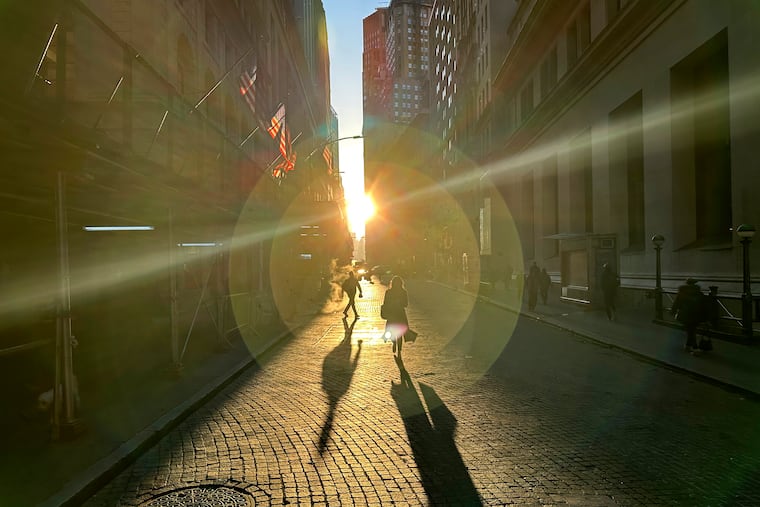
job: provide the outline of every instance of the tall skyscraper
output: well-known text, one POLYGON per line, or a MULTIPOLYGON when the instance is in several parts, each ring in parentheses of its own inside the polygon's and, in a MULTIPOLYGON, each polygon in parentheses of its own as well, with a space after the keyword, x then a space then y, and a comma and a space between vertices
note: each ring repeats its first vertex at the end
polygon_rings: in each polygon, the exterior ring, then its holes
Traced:
POLYGON ((390 104, 391 120, 396 123, 409 123, 419 114, 428 111, 428 88, 430 64, 428 28, 432 4, 432 0, 392 0, 388 8, 387 25, 387 63, 392 85, 392 92, 390 104))
POLYGON ((365 129, 371 129, 373 124, 387 116, 387 103, 390 85, 386 54, 386 20, 387 8, 378 8, 375 12, 363 20, 363 108, 365 129))

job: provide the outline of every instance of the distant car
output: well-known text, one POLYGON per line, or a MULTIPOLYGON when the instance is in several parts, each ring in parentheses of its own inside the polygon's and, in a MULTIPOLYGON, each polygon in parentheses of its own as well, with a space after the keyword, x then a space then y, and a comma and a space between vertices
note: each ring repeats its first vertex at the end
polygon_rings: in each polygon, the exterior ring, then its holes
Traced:
POLYGON ((391 267, 387 265, 375 265, 370 271, 370 282, 372 277, 377 278, 380 283, 387 285, 390 281, 393 275, 391 267))
POLYGON ((354 269, 357 279, 361 280, 364 279, 369 281, 371 277, 370 275, 370 271, 364 263, 355 263, 354 269))

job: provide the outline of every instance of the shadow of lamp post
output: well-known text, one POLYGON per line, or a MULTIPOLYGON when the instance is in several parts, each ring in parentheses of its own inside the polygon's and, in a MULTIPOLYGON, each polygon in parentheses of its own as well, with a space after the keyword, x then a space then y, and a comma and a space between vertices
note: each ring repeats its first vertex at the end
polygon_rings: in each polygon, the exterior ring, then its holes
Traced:
POLYGON ((741 242, 743 249, 743 283, 742 306, 742 320, 744 333, 748 338, 752 338, 753 334, 752 323, 753 323, 752 310, 752 301, 750 272, 749 249, 750 244, 755 232, 755 226, 748 224, 742 224, 736 228, 737 235, 741 238, 741 242))
POLYGON ((655 234, 651 239, 655 249, 656 255, 656 275, 655 298, 655 320, 663 320, 663 304, 662 295, 661 272, 661 254, 662 246, 665 240, 663 236, 659 234, 655 234))

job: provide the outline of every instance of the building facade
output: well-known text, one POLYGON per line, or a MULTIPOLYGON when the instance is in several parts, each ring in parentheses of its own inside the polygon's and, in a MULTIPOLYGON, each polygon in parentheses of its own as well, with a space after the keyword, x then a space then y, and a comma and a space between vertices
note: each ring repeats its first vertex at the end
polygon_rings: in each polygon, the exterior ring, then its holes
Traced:
POLYGON ((369 129, 375 122, 387 120, 387 110, 390 87, 390 83, 386 53, 386 26, 387 8, 377 8, 375 12, 363 20, 363 54, 362 75, 364 130, 369 129))
MULTIPOLYGON (((2 7, 2 43, 19 49, 7 58, 7 78, 0 83, 0 111, 3 195, 0 199, 0 229, 18 242, 0 254, 0 288, 3 302, 0 350, 12 352, 15 366, 2 372, 39 377, 12 380, 53 385, 52 371, 61 372, 65 403, 56 403, 56 426, 60 431, 76 418, 71 402, 72 376, 102 382, 129 371, 133 360, 148 368, 181 367, 192 356, 196 359, 234 338, 246 340, 253 354, 263 346, 255 329, 293 313, 292 293, 307 293, 309 282, 318 287, 319 273, 299 263, 299 220, 310 224, 314 215, 331 224, 329 244, 339 245, 328 254, 341 257, 350 239, 335 197, 340 184, 335 167, 331 176, 322 157, 304 160, 332 127, 326 45, 311 44, 306 52, 304 38, 324 40, 324 17, 297 18, 297 3, 275 0, 262 2, 175 0, 132 2, 87 0, 2 7), (132 227, 131 231, 91 232, 93 227, 132 227), (210 310, 195 319, 193 309, 202 305, 210 310), (271 122, 281 104, 285 115, 271 122), (294 201, 300 204, 298 213, 291 213, 294 201), (77 343, 77 362, 71 360, 77 343)), ((317 12, 320 2, 303 2, 317 12)))
MULTIPOLYGON (((521 2, 507 30, 508 40, 486 109, 493 121, 479 125, 478 134, 489 143, 478 159, 492 186, 487 190, 505 201, 518 230, 524 262, 546 266, 567 301, 593 302, 598 298, 599 273, 606 262, 619 273, 624 295, 633 304, 652 305, 646 299, 655 284, 655 249, 650 239, 657 233, 665 237, 662 259, 663 285, 667 293, 692 276, 706 285, 716 285, 729 312, 742 291, 742 249, 734 229, 741 223, 757 223, 760 209, 750 190, 758 187, 757 171, 753 170, 753 148, 759 140, 758 103, 750 87, 759 64, 753 34, 760 12, 743 2, 595 0, 567 2, 521 2)), ((754 265, 759 261, 756 248, 751 254, 754 265)))

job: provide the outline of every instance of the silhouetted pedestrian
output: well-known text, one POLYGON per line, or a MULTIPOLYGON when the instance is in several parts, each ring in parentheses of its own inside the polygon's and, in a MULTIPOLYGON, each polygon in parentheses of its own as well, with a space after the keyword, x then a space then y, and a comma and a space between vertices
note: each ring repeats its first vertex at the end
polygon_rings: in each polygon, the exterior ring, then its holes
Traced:
POLYGON ((403 279, 399 276, 393 276, 389 285, 389 289, 385 292, 383 304, 381 308, 381 317, 386 319, 386 327, 384 338, 393 342, 393 352, 400 360, 404 339, 404 335, 409 328, 406 312, 406 308, 408 305, 408 294, 404 286, 403 279))
POLYGON ((704 296, 701 291, 696 279, 688 278, 685 284, 679 286, 676 298, 671 309, 677 320, 683 324, 687 337, 684 350, 695 352, 699 351, 696 339, 696 330, 697 326, 702 319, 702 300, 704 296))
POLYGON ((530 311, 534 311, 537 301, 540 283, 540 271, 538 267, 534 262, 530 268, 526 283, 528 295, 528 308, 530 311))
POLYGON ((547 303, 548 297, 548 292, 551 285, 551 279, 547 272, 545 268, 542 268, 539 279, 539 286, 541 298, 544 305, 548 304, 547 303))
POLYGON ((359 318, 355 305, 355 297, 358 289, 359 297, 363 297, 361 286, 358 279, 355 276, 353 271, 349 271, 349 277, 343 282, 342 287, 343 291, 348 295, 348 302, 343 312, 344 315, 347 316, 349 308, 353 309, 356 318, 359 318))
POLYGON ((616 296, 617 288, 619 284, 617 276, 608 263, 605 263, 602 270, 600 282, 603 295, 605 310, 609 320, 616 320, 616 296))
MULTIPOLYGON (((717 329, 719 327, 720 319, 720 303, 717 295, 718 287, 716 286, 709 286, 709 293, 702 298, 703 307, 701 311, 703 316, 702 318, 707 321, 707 325, 710 331, 717 329)), ((708 351, 713 349, 711 337, 707 334, 703 334, 698 343, 699 350, 708 351)))

